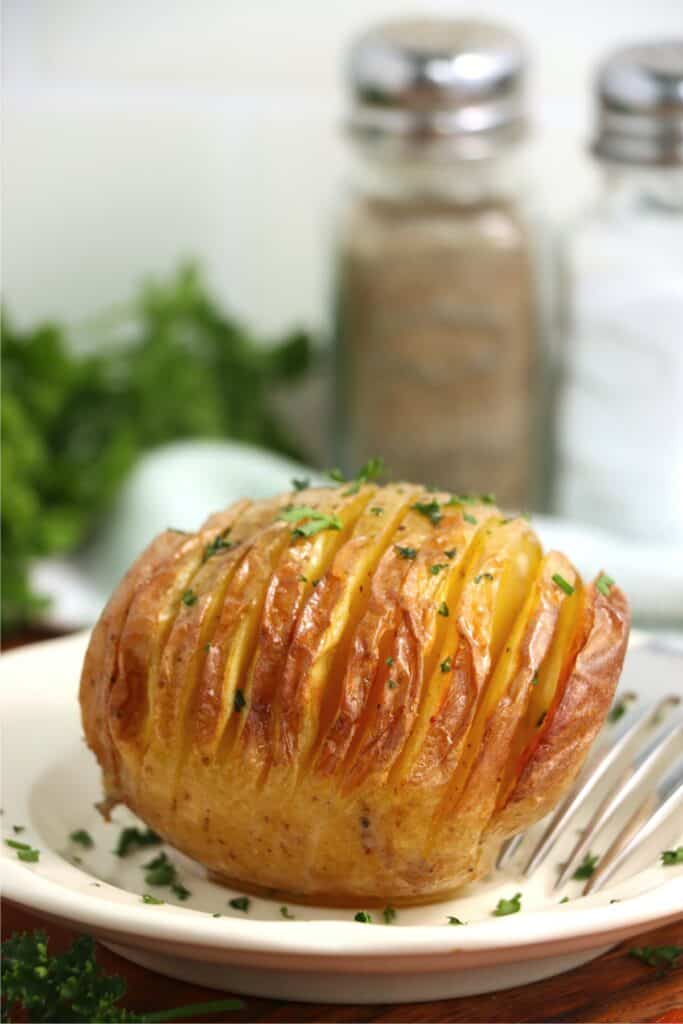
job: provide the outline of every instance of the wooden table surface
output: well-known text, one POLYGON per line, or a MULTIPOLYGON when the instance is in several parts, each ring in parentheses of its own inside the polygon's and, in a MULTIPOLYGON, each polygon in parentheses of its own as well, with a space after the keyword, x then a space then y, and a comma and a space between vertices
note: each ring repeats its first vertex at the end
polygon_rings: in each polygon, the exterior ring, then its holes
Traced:
MULTIPOLYGON (((244 1010, 204 1018, 208 1021, 299 1022, 492 1022, 608 1022, 683 1021, 683 961, 675 968, 662 973, 627 955, 631 946, 683 945, 683 920, 632 938, 591 963, 551 979, 490 994, 436 1002, 398 1005, 390 1004, 367 1006, 348 1003, 341 1005, 295 1003, 244 996, 244 1010)), ((217 992, 170 979, 133 964, 98 946, 98 959, 109 972, 123 976, 129 988, 123 1004, 139 1013, 219 998, 217 992)), ((42 921, 39 916, 4 900, 2 904, 2 939, 15 931, 42 928, 48 933, 51 950, 60 951, 72 941, 75 934, 66 928, 42 921)), ((41 638, 34 631, 5 638, 3 648, 41 638)))

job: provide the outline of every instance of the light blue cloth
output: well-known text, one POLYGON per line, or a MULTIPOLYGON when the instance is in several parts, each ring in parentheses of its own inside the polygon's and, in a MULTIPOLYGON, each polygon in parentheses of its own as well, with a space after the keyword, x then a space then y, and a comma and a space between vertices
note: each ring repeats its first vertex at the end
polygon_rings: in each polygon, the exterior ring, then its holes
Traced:
MULTIPOLYGON (((111 515, 90 547, 73 559, 39 562, 33 576, 36 587, 54 598, 47 619, 54 625, 77 628, 94 622, 114 585, 151 538, 168 526, 194 530, 204 518, 241 497, 259 498, 292 489, 291 478, 311 477, 313 483, 322 481, 320 474, 294 462, 250 446, 235 443, 189 441, 169 445, 150 453, 140 461, 123 488, 111 515)), ((636 618, 641 622, 683 627, 683 549, 659 544, 639 545, 593 526, 542 516, 533 521, 546 547, 564 551, 587 579, 603 569, 615 578, 628 595, 636 618)))

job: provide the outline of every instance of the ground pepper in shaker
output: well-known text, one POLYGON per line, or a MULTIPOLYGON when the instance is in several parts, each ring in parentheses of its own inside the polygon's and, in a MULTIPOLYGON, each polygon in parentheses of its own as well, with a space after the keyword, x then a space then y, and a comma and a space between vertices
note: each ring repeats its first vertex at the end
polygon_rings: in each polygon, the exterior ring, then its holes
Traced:
POLYGON ((429 20, 387 22, 359 39, 351 49, 349 67, 353 106, 348 126, 356 162, 352 190, 342 222, 336 277, 337 431, 339 460, 351 472, 372 455, 381 452, 396 477, 422 478, 434 485, 461 491, 495 491, 503 505, 528 507, 537 495, 539 453, 537 440, 539 363, 533 235, 522 202, 524 177, 519 144, 526 130, 523 102, 524 51, 515 34, 482 21, 429 20))

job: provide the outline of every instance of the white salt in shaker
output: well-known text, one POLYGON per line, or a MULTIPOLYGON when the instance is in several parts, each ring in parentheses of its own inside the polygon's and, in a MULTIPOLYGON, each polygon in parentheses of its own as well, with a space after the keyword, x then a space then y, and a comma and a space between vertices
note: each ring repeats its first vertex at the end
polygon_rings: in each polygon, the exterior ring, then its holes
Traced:
POLYGON ((598 78, 599 130, 592 149, 604 171, 602 193, 567 236, 565 255, 568 287, 564 374, 559 409, 556 510, 575 519, 591 521, 631 536, 677 542, 683 541, 683 40, 675 43, 656 43, 620 50, 605 63, 598 78))

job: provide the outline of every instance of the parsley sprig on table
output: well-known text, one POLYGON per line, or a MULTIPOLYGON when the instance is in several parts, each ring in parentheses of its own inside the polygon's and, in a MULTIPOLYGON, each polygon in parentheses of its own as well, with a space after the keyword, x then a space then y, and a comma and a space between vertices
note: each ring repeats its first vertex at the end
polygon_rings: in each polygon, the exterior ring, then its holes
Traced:
POLYGON ((30 587, 29 568, 35 558, 71 552, 84 543, 111 506, 120 486, 140 455, 157 445, 183 438, 232 438, 301 458, 276 414, 273 401, 277 385, 302 375, 311 363, 310 337, 297 330, 269 347, 224 311, 209 294, 195 266, 184 266, 166 281, 146 283, 126 308, 75 329, 51 323, 21 331, 3 315, 2 380, 2 529, 3 625, 11 628, 38 615, 46 601, 30 587))
POLYGON ((241 1000, 227 999, 182 1007, 150 1014, 136 1014, 118 1005, 126 990, 125 982, 119 977, 105 973, 95 960, 95 944, 92 938, 81 936, 64 953, 53 955, 48 954, 46 933, 40 931, 16 933, 2 944, 2 1019, 8 1019, 9 1014, 17 1010, 23 1011, 24 1018, 31 1022, 97 1022, 101 1024, 133 1024, 137 1022, 156 1022, 196 1018, 205 1019, 207 1015, 241 1009, 244 1005, 241 1000))

